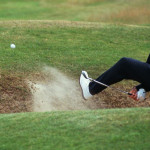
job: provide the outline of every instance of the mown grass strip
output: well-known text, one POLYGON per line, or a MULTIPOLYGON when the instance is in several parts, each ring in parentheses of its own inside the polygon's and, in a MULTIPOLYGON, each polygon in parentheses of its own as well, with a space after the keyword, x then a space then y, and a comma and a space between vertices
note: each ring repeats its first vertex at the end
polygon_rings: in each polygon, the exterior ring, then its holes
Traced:
POLYGON ((80 149, 84 150, 99 149, 136 149, 140 150, 145 149, 149 149, 150 145, 149 141, 150 137, 149 133, 150 129, 150 116, 149 118, 150 108, 134 108, 130 109, 112 109, 108 110, 80 111, 55 112, 35 113, 10 114, 0 115, 0 136, 1 134, 0 143, 0 149, 17 149, 15 150, 23 149, 41 149, 45 150, 52 149, 58 150, 56 149, 80 149))

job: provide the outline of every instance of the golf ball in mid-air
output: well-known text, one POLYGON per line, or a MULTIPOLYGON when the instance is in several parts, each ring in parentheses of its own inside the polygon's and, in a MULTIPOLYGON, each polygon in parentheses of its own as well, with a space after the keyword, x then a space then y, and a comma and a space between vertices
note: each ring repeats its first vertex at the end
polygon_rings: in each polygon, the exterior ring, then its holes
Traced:
POLYGON ((16 48, 15 44, 11 44, 10 47, 14 49, 15 48, 16 48))

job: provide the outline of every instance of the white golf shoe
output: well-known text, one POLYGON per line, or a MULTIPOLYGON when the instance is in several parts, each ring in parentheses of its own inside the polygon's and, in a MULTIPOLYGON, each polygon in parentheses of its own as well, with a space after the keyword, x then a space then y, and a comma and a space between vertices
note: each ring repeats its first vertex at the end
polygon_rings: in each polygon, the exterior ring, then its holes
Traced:
POLYGON ((80 76, 80 85, 82 90, 83 97, 84 99, 88 99, 92 97, 92 95, 90 94, 90 92, 89 92, 89 83, 90 83, 90 80, 86 78, 86 77, 88 77, 88 75, 86 71, 82 71, 80 76), (83 74, 85 74, 83 75, 83 74), (84 75, 86 75, 84 76, 84 75), (85 77, 85 76, 87 76, 85 77))

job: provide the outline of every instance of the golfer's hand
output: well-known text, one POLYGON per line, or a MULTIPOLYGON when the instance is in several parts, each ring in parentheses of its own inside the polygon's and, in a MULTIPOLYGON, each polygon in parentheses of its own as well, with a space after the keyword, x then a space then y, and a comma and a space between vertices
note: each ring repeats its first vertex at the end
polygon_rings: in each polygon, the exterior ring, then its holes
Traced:
POLYGON ((137 89, 135 87, 129 92, 133 95, 128 96, 131 98, 137 101, 138 101, 137 96, 137 89))

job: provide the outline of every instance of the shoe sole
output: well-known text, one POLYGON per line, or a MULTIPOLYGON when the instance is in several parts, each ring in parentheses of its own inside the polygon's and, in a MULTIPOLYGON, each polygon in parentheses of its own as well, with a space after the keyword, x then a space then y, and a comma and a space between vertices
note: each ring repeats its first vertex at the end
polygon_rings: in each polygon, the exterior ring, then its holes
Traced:
POLYGON ((81 75, 79 78, 79 82, 80 88, 82 92, 82 96, 85 101, 86 101, 86 98, 85 100, 83 92, 80 82, 81 75))

